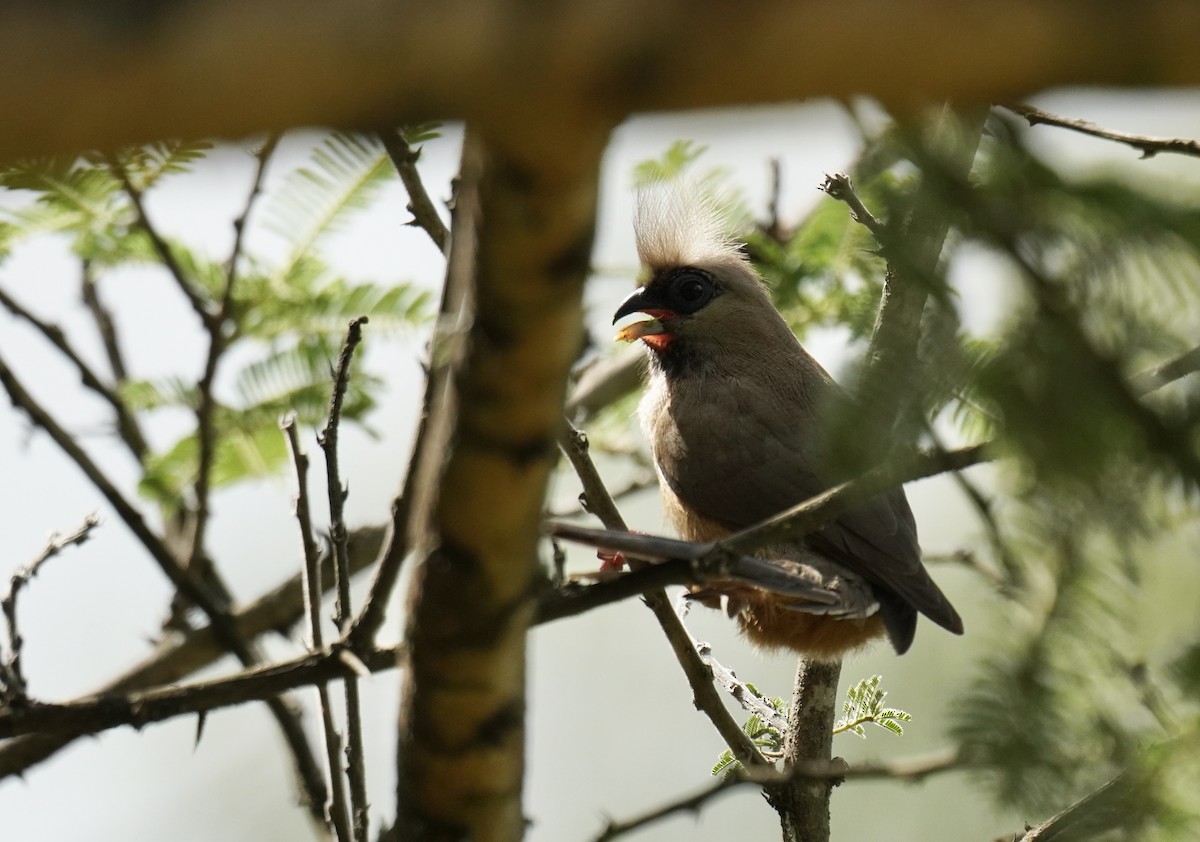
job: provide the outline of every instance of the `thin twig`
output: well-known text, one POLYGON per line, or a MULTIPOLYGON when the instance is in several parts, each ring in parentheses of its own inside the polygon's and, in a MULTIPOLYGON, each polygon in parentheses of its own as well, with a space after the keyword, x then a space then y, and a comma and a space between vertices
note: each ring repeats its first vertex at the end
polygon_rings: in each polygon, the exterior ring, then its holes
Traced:
POLYGON ((450 231, 442 220, 428 194, 416 166, 422 150, 412 148, 405 139, 401 128, 380 131, 379 136, 409 195, 408 209, 414 217, 412 222, 426 232, 440 251, 448 253, 450 231))
POLYGON ((0 288, 0 304, 11 313, 27 322, 64 355, 78 370, 83 385, 104 399, 114 410, 118 432, 136 458, 141 459, 149 449, 136 420, 115 389, 104 382, 99 375, 78 353, 68 340, 60 327, 40 319, 0 288))
POLYGON ((135 211, 138 225, 144 230, 150 239, 156 253, 205 327, 210 330, 214 315, 203 295, 196 290, 166 241, 151 223, 145 209, 142 192, 133 184, 124 166, 115 155, 107 154, 105 160, 110 170, 120 182, 131 201, 135 211))
POLYGON ((44 564, 68 546, 81 545, 90 537, 90 531, 101 522, 97 514, 91 514, 73 531, 65 535, 52 534, 47 543, 38 555, 12 575, 7 592, 0 602, 0 606, 5 618, 9 644, 9 655, 4 664, 0 665, 0 699, 10 706, 25 698, 27 689, 22 667, 23 638, 20 633, 17 618, 17 603, 20 592, 38 572, 44 564))
MULTIPOLYGON (((247 666, 255 664, 259 657, 254 649, 239 633, 221 596, 214 592, 210 584, 193 576, 178 560, 162 540, 147 524, 139 512, 119 491, 74 439, 24 388, 0 356, 0 381, 14 406, 24 411, 36 425, 48 433, 58 447, 73 461, 113 507, 121 519, 150 554, 175 588, 206 614, 217 638, 247 666)), ((296 712, 283 699, 271 699, 268 704, 283 730, 295 760, 299 779, 313 810, 318 811, 325 797, 318 766, 313 757, 296 712)))
POLYGON ((392 503, 389 533, 364 603, 348 635, 356 646, 371 646, 385 619, 389 602, 412 542, 410 522, 414 512, 413 501, 418 499, 418 483, 429 483, 436 465, 440 465, 449 433, 450 410, 446 403, 454 399, 450 384, 462 343, 458 341, 464 326, 469 320, 472 294, 469 274, 448 272, 442 292, 437 323, 429 344, 426 380, 421 411, 401 491, 392 503), (431 419, 437 418, 439 430, 431 428, 431 419))
MULTIPOLYGON (((212 564, 206 559, 204 547, 211 508, 211 476, 217 448, 215 381, 220 363, 233 338, 232 331, 228 331, 247 219, 261 191, 265 169, 279 139, 279 134, 271 134, 256 156, 257 162, 251 187, 241 213, 234 222, 235 238, 226 267, 225 283, 216 311, 204 319, 204 326, 208 335, 208 348, 202 375, 197 385, 197 402, 195 407, 196 431, 198 451, 191 547, 186 566, 198 576, 213 575, 212 564)), ((152 237, 156 236, 146 221, 142 223, 152 237)), ((127 191, 133 188, 126 182, 127 191)))
POLYGON ((127 379, 127 368, 120 346, 113 317, 100 299, 96 279, 91 261, 84 258, 81 262, 81 299, 91 314, 99 334, 115 381, 119 383, 127 379))
MULTIPOLYGON (((216 661, 228 651, 210 626, 175 634, 160 642, 148 657, 105 684, 94 695, 103 697, 136 693, 150 686, 175 683, 216 661)), ((284 633, 304 616, 304 600, 301 574, 296 574, 247 604, 231 618, 243 638, 252 639, 272 631, 284 633)), ((75 739, 77 735, 33 733, 0 743, 0 779, 23 773, 33 765, 46 759, 75 739)), ((377 557, 385 535, 383 527, 364 527, 355 530, 351 537, 352 570, 366 569, 377 557)), ((327 556, 322 561, 322 580, 332 580, 332 558, 327 556)), ((321 819, 323 797, 315 802, 317 820, 321 819)), ((368 647, 355 646, 357 652, 367 651, 368 647)))
POLYGON ((839 172, 825 175, 825 181, 817 188, 829 196, 846 204, 850 211, 851 217, 869 230, 883 248, 888 237, 885 224, 875 217, 862 201, 854 189, 849 175, 839 172))
MULTIPOLYGON (((344 517, 344 503, 348 492, 341 484, 338 455, 338 435, 344 397, 348 387, 353 354, 362 337, 362 327, 369 321, 365 315, 350 322, 335 374, 328 419, 318 439, 325 456, 328 499, 333 550, 336 594, 334 621, 342 636, 348 633, 352 619, 348 535, 344 517)), ((345 695, 347 726, 346 771, 349 784, 353 837, 356 842, 367 842, 369 827, 359 685, 355 675, 348 675, 343 681, 345 695)))
POLYGON ((997 103, 1001 107, 1023 117, 1031 127, 1041 124, 1062 128, 1098 138, 1117 142, 1131 147, 1141 152, 1141 159, 1150 158, 1160 153, 1173 153, 1200 158, 1200 142, 1191 139, 1159 137, 1133 134, 1105 129, 1092 122, 1058 115, 1021 103, 997 103))
POLYGON ((711 646, 706 643, 699 643, 696 648, 702 659, 709 667, 713 674, 714 680, 724 688, 739 704, 744 710, 757 716, 766 723, 782 733, 788 729, 788 723, 786 717, 762 696, 737 677, 734 671, 719 662, 712 653, 711 646))
POLYGON ((711 801, 733 789, 749 785, 781 785, 796 781, 888 780, 918 782, 930 776, 953 770, 962 766, 962 758, 955 749, 942 752, 883 763, 864 763, 851 766, 842 761, 813 762, 796 766, 786 772, 762 769, 725 779, 669 802, 631 819, 618 822, 610 821, 603 831, 595 838, 595 842, 607 842, 680 812, 697 812, 711 801))
MULTIPOLYGON (((728 711, 713 684, 711 671, 696 651, 690 635, 673 609, 664 590, 656 590, 645 594, 646 604, 654 613, 682 667, 693 692, 693 702, 712 722, 735 756, 747 769, 770 765, 728 711)), ((614 530, 627 530, 625 522, 609 496, 588 453, 586 436, 567 422, 560 444, 579 477, 584 489, 588 511, 596 515, 607 528, 614 530)))
MULTIPOLYGON (((303 453, 299 441, 295 416, 290 414, 282 423, 292 457, 297 483, 297 491, 294 511, 300 530, 304 562, 302 567, 306 612, 309 621, 310 649, 316 652, 323 647, 321 600, 320 562, 313 531, 310 505, 307 490, 308 457, 303 453)), ((326 821, 340 842, 351 842, 349 815, 341 770, 341 739, 335 726, 331 701, 327 683, 321 682, 316 684, 326 754, 328 798, 324 806, 326 821)))
MULTIPOLYGON (((60 704, 32 703, 26 707, 0 709, 0 739, 11 739, 26 735, 49 736, 94 734, 128 724, 137 728, 181 715, 248 703, 268 701, 290 690, 336 680, 356 671, 344 658, 344 643, 338 642, 319 651, 306 653, 293 659, 245 670, 230 676, 186 685, 168 685, 125 693, 95 695, 60 704)), ((359 662, 372 672, 391 670, 402 665, 405 650, 402 646, 359 653, 359 662)))

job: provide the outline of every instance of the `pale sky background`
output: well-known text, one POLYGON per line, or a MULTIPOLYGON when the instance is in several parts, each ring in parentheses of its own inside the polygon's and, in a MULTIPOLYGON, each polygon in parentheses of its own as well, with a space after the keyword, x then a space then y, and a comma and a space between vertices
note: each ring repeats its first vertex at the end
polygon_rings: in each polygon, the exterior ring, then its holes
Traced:
MULTIPOLYGON (((528 788, 525 800, 532 842, 590 840, 608 815, 624 818, 705 785, 722 744, 710 725, 692 706, 689 688, 648 611, 634 600, 536 630, 531 639, 528 788)), ((260 704, 211 713, 201 743, 194 747, 194 717, 79 741, 21 779, 0 782, 0 812, 4 842, 119 840, 126 842, 310 839, 275 724, 260 704)), ((170 594, 165 580, 98 494, 49 441, 1 401, 0 411, 0 522, 5 534, 0 573, 5 576, 39 551, 49 530, 68 531, 94 510, 105 520, 91 542, 54 559, 21 598, 26 674, 35 698, 60 701, 86 692, 148 653, 170 594)), ((702 165, 727 167, 754 209, 766 207, 771 157, 783 162, 783 219, 796 220, 818 200, 822 174, 847 167, 857 150, 857 132, 837 105, 819 103, 631 119, 615 131, 605 161, 594 279, 586 294, 598 343, 607 341, 609 315, 631 287, 635 257, 630 226, 632 166, 684 137, 710 146, 702 165)), ((915 717, 903 739, 878 730, 867 740, 838 736, 834 751, 851 760, 907 757, 944 747, 944 711, 997 623, 998 602, 966 572, 939 567, 935 574, 966 620, 967 636, 958 639, 922 621, 912 653, 898 660, 884 644, 846 662, 842 684, 880 672, 892 703, 915 717)), ((915 787, 895 783, 847 784, 834 794, 834 839, 987 840, 1038 816, 996 815, 961 776, 941 776, 915 787)), ((421 335, 381 338, 367 329, 368 363, 389 378, 388 392, 371 421, 379 440, 345 428, 342 467, 351 489, 347 513, 352 524, 382 522, 402 479, 420 397, 421 335)), ((209 546, 239 598, 251 599, 299 569, 290 479, 280 478, 218 493, 209 546)), ((102 292, 115 310, 135 377, 199 372, 204 346, 194 317, 161 271, 137 270, 106 278, 102 292)), ((194 175, 175 178, 150 196, 149 213, 163 230, 223 260, 251 177, 252 160, 235 145, 216 150, 194 175)), ((374 207, 329 244, 328 260, 352 278, 440 284, 441 258, 421 231, 401 226, 406 198, 397 180, 374 207)), ((27 327, 0 313, 0 350, 27 384, 132 494, 134 471, 100 426, 105 410, 27 327)), ((0 267, 0 283, 43 317, 59 322, 92 359, 100 359, 100 348, 77 297, 77 268, 60 241, 40 237, 0 267)), ((1036 104, 1113 128, 1168 136, 1200 137, 1200 95, 1074 91, 1041 97, 1036 104)), ((1132 176, 1171 179, 1192 192, 1200 185, 1200 166, 1170 155, 1139 163, 1131 150, 1044 127, 1033 134, 1033 146, 1053 163, 1077 173, 1114 162, 1132 176)), ((777 839, 776 815, 747 787, 708 806, 698 818, 685 814, 629 838, 640 840, 777 839)), ((392 812, 396 699, 401 675, 395 671, 369 680, 365 713, 373 825, 392 812)), ((712 642, 718 658, 771 694, 789 696, 794 659, 752 651, 717 612, 695 611, 688 620, 695 637, 712 642)), ((978 524, 944 477, 908 487, 927 553, 972 546, 978 524)), ((967 321, 983 329, 997 318, 1008 281, 979 254, 967 254, 951 268, 967 321)), ((446 197, 461 134, 453 127, 426 148, 420 167, 435 200, 446 197)), ((305 158, 316 135, 290 136, 269 173, 268 187, 305 158)), ((834 332, 814 337, 808 347, 835 375, 846 363, 845 338, 834 332)), ((623 506, 634 528, 660 530, 656 496, 652 491, 623 506)), ((149 428, 159 447, 173 441, 187 419, 163 417, 149 428)), ((267 255, 280 243, 255 225, 248 245, 267 255)), ((578 489, 565 479, 554 487, 559 502, 572 500, 578 489)), ((275 638, 269 648, 282 657, 297 649, 275 638)), ((586 553, 576 553, 577 568, 593 564, 586 553)), ((227 659, 205 675, 230 671, 227 659)))

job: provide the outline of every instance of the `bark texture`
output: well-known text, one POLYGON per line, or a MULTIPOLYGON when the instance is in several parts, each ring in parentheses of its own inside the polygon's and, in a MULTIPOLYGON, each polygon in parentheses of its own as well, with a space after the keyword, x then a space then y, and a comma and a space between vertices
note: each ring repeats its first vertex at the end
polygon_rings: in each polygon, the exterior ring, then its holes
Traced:
MULTIPOLYGON (((534 616, 538 527, 548 477, 554 462, 569 369, 582 344, 581 295, 591 251, 598 166, 606 133, 591 129, 571 138, 542 136, 525 140, 467 135, 448 271, 473 278, 474 308, 454 383, 452 433, 433 496, 414 510, 428 525, 413 531, 423 545, 423 563, 414 579, 407 637, 412 659, 400 718, 398 840, 517 840, 524 834, 520 795, 524 772, 526 632, 534 616)), ((430 418, 434 427, 448 420, 430 418)))
POLYGON ((383 126, 420 118, 459 118, 501 126, 521 126, 552 112, 567 120, 603 112, 617 119, 632 112, 867 94, 895 106, 941 100, 988 102, 1054 86, 1086 83, 1131 86, 1193 85, 1200 81, 1199 6, 1187 0, 1144 0, 1134 11, 1099 0, 1048 3, 1032 0, 995 3, 930 0, 917 6, 901 0, 750 0, 742 3, 555 0, 533 4, 504 0, 451 0, 425 4, 328 0, 147 0, 89 3, 72 0, 26 0, 6 4, 0 34, 0 113, 5 114, 0 160, 171 137, 237 136, 300 125, 383 126))

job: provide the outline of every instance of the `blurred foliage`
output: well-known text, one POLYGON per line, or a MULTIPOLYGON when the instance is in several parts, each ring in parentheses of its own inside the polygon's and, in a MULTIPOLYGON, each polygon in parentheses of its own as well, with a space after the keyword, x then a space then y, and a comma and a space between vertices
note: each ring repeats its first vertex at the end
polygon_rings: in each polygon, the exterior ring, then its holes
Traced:
MULTIPOLYGON (((242 251, 234 268, 144 227, 116 165, 139 195, 153 190, 170 176, 190 171, 213 144, 167 142, 124 150, 111 159, 102 156, 22 161, 0 172, 0 187, 33 194, 0 221, 0 260, 23 240, 49 233, 64 237, 101 286, 110 272, 135 264, 163 265, 153 238, 162 240, 183 276, 176 280, 193 291, 208 314, 218 314, 227 284, 234 283, 222 325, 222 355, 237 360, 237 368, 224 371, 213 416, 215 449, 211 482, 212 488, 278 472, 288 455, 278 419, 292 411, 305 426, 321 425, 328 410, 332 368, 351 318, 367 314, 373 332, 403 329, 423 322, 430 315, 429 294, 403 282, 350 281, 322 258, 322 245, 372 203, 395 173, 380 144, 368 136, 334 133, 322 139, 311 152, 307 163, 269 183, 247 224, 263 224, 282 238, 287 248, 281 260, 242 251)), ((199 445, 194 427, 172 444, 144 457, 140 491, 169 509, 183 507, 197 479, 199 445)), ((153 381, 130 378, 114 384, 114 390, 134 414, 175 408, 195 412, 200 400, 197 381, 181 373, 153 381)), ((356 362, 342 414, 345 420, 363 424, 383 381, 361 370, 356 362)), ((421 126, 413 135, 420 142, 436 136, 436 126, 421 126)))

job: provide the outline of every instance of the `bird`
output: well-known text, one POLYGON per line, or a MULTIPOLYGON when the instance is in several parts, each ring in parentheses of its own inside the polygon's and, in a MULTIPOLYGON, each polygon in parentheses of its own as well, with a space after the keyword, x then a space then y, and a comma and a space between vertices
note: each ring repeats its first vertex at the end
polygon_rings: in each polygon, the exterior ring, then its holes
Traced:
MULTIPOLYGON (((612 323, 637 313, 644 317, 620 330, 618 339, 643 343, 648 359, 648 383, 637 413, 659 477, 665 518, 684 541, 717 541, 815 496, 842 479, 832 468, 823 418, 831 406, 849 396, 806 350, 770 299, 768 288, 740 245, 729 233, 717 199, 694 188, 662 186, 640 191, 633 219, 640 266, 639 287, 618 306, 612 323)), ((780 572, 828 592, 820 601, 787 595, 740 580, 699 586, 689 597, 713 608, 724 606, 753 645, 766 649, 788 648, 815 660, 836 660, 886 635, 898 655, 910 649, 919 613, 956 635, 964 632, 961 618, 923 566, 914 517, 903 490, 899 487, 852 507, 804 539, 759 550, 780 572)))

